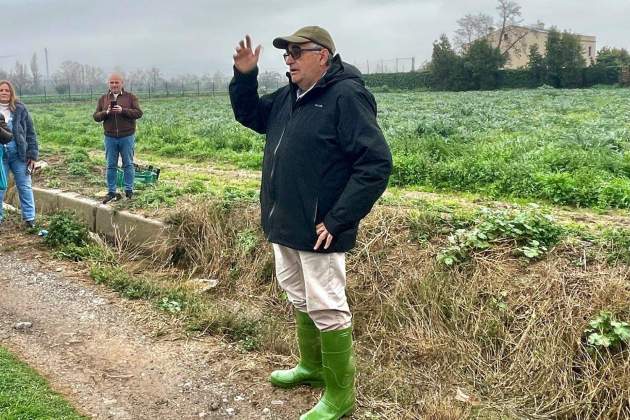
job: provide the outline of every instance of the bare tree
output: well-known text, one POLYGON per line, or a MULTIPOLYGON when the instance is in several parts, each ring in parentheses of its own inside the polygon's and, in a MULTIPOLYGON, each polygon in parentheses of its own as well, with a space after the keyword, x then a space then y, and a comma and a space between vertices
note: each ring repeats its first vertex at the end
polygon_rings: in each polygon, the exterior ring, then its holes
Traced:
POLYGON ((10 77, 20 90, 27 89, 30 81, 26 65, 16 61, 14 69, 10 77))
POLYGON ((476 15, 468 14, 458 20, 457 23, 459 27, 455 32, 454 45, 457 49, 464 51, 474 40, 484 37, 494 30, 493 18, 491 16, 481 13, 476 15))
POLYGON ((33 88, 37 90, 39 86, 41 81, 41 75, 39 71, 37 55, 36 53, 33 53, 30 64, 30 69, 31 71, 33 88))
POLYGON ((494 46, 506 57, 510 57, 510 53, 519 56, 525 51, 527 47, 524 40, 530 30, 529 29, 518 26, 522 22, 521 15, 521 7, 515 0, 497 0, 497 6, 498 16, 496 21, 493 25, 493 20, 490 16, 480 13, 476 15, 468 14, 457 21, 459 27, 455 33, 454 45, 463 52, 467 51, 465 47, 477 39, 487 37, 492 33, 499 33, 496 38, 492 37, 494 46))
POLYGON ((510 49, 501 49, 504 38, 506 38, 506 34, 510 31, 510 26, 516 25, 522 22, 521 15, 521 6, 513 0, 498 0, 498 5, 496 9, 499 13, 499 22, 500 32, 497 47, 500 50, 505 54, 510 49))
POLYGON ((217 70, 212 77, 211 80, 212 85, 214 90, 222 90, 224 86, 226 86, 229 79, 224 73, 219 70, 217 70))
POLYGON ((58 93, 65 93, 69 88, 72 92, 87 91, 91 88, 103 84, 105 77, 103 70, 98 67, 88 65, 84 65, 73 61, 63 61, 52 77, 55 83, 55 87, 58 93))
POLYGON ((150 75, 148 70, 138 69, 132 71, 128 74, 126 79, 125 84, 130 90, 134 90, 139 91, 150 83, 150 75))
POLYGON ((102 86, 105 82, 106 77, 104 71, 99 67, 87 65, 83 65, 84 82, 87 87, 92 88, 102 86))
POLYGON ((151 83, 152 89, 157 89, 155 88, 165 80, 162 78, 160 69, 156 67, 152 67, 152 68, 148 70, 148 76, 150 85, 151 83))
POLYGON ((281 86, 284 85, 283 80, 283 75, 278 72, 274 71, 265 71, 259 75, 258 81, 260 88, 264 91, 272 91, 277 89, 281 86))

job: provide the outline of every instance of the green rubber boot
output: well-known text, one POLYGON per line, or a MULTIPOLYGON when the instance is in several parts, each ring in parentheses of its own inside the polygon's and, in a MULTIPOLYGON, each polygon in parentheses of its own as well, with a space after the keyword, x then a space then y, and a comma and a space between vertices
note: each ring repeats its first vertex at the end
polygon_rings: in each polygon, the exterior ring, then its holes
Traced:
POLYGON ((355 387, 355 366, 353 353, 352 328, 321 333, 322 347, 323 370, 325 382, 325 390, 322 397, 315 407, 301 416, 299 420, 337 420, 350 413, 354 410, 356 398, 355 387))
POLYGON ((316 387, 321 387, 325 384, 322 372, 322 358, 320 332, 307 313, 296 311, 297 340, 300 353, 300 360, 296 367, 288 370, 277 370, 272 372, 270 376, 270 382, 275 386, 283 388, 290 388, 304 384, 316 387))

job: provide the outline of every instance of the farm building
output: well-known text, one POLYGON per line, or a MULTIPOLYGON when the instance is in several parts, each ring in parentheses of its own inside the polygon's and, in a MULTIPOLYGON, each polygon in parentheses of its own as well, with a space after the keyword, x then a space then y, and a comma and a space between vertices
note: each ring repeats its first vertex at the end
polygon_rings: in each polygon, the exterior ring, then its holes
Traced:
MULTIPOLYGON (((504 67, 510 69, 514 69, 526 66, 528 63, 528 58, 529 50, 532 45, 537 45, 540 53, 544 56, 546 51, 546 42, 549 31, 541 27, 536 27, 509 25, 501 36, 501 30, 499 29, 490 33, 487 37, 491 44, 495 46, 499 44, 499 37, 504 36, 501 45, 501 51, 505 51, 509 49, 508 54, 507 61, 504 67)), ((588 35, 575 34, 579 39, 582 46, 582 53, 587 65, 596 60, 596 37, 588 35)))

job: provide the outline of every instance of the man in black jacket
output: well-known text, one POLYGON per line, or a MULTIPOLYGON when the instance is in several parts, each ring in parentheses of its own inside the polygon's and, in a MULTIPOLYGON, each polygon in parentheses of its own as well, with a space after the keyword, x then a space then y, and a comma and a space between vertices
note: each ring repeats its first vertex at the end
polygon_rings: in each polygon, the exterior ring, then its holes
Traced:
POLYGON ((319 403, 300 419, 337 419, 353 410, 355 399, 351 317, 346 297, 345 253, 355 245, 359 221, 367 215, 386 187, 392 164, 390 151, 376 120, 376 104, 373 96, 364 86, 360 73, 356 68, 341 61, 329 32, 317 26, 307 26, 291 35, 274 39, 273 46, 283 50, 290 84, 260 98, 257 92, 258 61, 261 47, 253 48, 249 34, 239 44, 234 55, 234 76, 230 84, 230 98, 236 119, 243 125, 266 135, 261 186, 261 223, 266 237, 273 245, 278 281, 295 307, 300 361, 294 369, 272 372, 270 379, 275 386, 290 387, 302 384, 325 386, 325 391, 319 403))

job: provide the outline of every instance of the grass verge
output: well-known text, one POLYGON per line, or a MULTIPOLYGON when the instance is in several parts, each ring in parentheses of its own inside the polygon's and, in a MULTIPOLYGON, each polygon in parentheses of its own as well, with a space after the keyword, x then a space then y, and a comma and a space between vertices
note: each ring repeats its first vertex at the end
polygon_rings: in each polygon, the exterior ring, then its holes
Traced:
POLYGON ((0 346, 0 419, 88 419, 82 416, 62 397, 50 389, 46 381, 33 370, 19 360, 5 349, 0 346))
MULTIPOLYGON (((378 205, 363 223, 357 246, 347 257, 348 296, 353 312, 358 367, 359 414, 365 418, 563 418, 622 418, 630 416, 630 355, 627 347, 630 291, 627 286, 628 233, 622 229, 589 233, 575 226, 565 227, 536 208, 503 208, 491 211, 418 201, 408 206, 378 205)), ((241 344, 243 351, 257 350, 278 357, 285 366, 297 355, 291 307, 273 279, 273 256, 258 227, 259 210, 250 197, 231 193, 219 198, 188 203, 171 215, 172 237, 151 261, 115 247, 111 251, 119 254, 92 262, 92 278, 131 299, 150 299, 156 307, 182 320, 189 330, 222 335, 241 344)))

